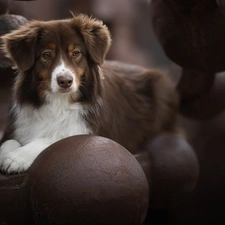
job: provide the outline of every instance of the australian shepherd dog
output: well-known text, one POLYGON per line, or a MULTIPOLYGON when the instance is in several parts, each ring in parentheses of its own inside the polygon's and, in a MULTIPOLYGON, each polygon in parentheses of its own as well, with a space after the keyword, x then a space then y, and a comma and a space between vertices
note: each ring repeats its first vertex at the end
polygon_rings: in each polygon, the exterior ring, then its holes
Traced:
POLYGON ((172 84, 165 74, 157 70, 153 70, 112 61, 105 61, 105 57, 111 43, 111 38, 108 28, 100 21, 84 15, 76 15, 69 19, 48 21, 33 21, 17 30, 2 37, 2 49, 15 64, 17 72, 13 89, 13 97, 7 125, 1 141, 0 158, 0 168, 7 173, 17 173, 25 171, 29 168, 37 156, 47 147, 57 141, 70 136, 84 134, 92 134, 107 137, 119 143, 135 155, 141 149, 144 142, 163 132, 176 132, 176 123, 178 100, 177 94, 172 84))

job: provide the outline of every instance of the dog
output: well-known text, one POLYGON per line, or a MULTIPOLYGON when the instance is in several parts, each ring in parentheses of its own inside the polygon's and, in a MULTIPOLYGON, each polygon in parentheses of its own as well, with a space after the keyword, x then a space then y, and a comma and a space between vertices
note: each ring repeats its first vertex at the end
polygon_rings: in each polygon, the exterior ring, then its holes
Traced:
POLYGON ((7 55, 15 64, 17 72, 13 89, 12 102, 8 122, 1 141, 0 158, 0 169, 6 173, 19 173, 28 170, 37 156, 45 149, 53 143, 69 136, 85 134, 104 136, 117 142, 134 154, 138 153, 146 140, 150 140, 157 135, 163 132, 177 132, 177 122, 178 96, 173 85, 165 74, 158 70, 149 69, 114 61, 104 60, 111 44, 111 36, 107 27, 100 20, 81 14, 64 20, 40 21, 32 21, 28 24, 2 37, 2 48, 7 55))

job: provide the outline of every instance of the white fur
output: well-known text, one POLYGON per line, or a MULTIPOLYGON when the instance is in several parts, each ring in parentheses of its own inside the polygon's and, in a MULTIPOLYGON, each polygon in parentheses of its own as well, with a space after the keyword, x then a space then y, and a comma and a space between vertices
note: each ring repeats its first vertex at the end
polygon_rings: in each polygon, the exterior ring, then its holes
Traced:
POLYGON ((28 143, 35 139, 40 138, 48 138, 54 142, 63 138, 70 136, 81 134, 87 134, 91 133, 82 117, 84 113, 84 106, 78 103, 73 104, 69 103, 67 94, 54 94, 48 93, 46 97, 47 103, 43 105, 40 109, 35 109, 29 106, 17 107, 16 112, 17 119, 15 123, 15 135, 17 140, 23 145, 28 143))
POLYGON ((66 67, 65 63, 61 58, 59 65, 53 70, 51 80, 51 88, 53 93, 59 92, 60 88, 57 82, 57 77, 61 75, 69 75, 73 77, 73 82, 70 88, 70 92, 74 92, 77 91, 78 87, 77 83, 76 82, 76 74, 74 74, 74 72, 67 67, 66 67))
POLYGON ((103 72, 100 66, 98 66, 98 71, 101 79, 104 80, 105 79, 104 76, 103 72))
POLYGON ((17 172, 17 173, 25 171, 29 168, 38 155, 46 148, 52 143, 47 139, 42 138, 44 139, 37 139, 31 142, 24 146, 20 146, 20 144, 15 140, 9 140, 3 143, 1 147, 0 160, 1 169, 6 172, 9 173, 17 172))
POLYGON ((21 172, 27 170, 39 154, 46 148, 53 143, 64 138, 75 135, 84 134, 91 134, 92 132, 87 126, 82 116, 85 113, 84 106, 78 103, 71 104, 68 100, 68 94, 52 93, 48 93, 46 96, 47 103, 42 106, 41 108, 37 109, 27 105, 19 106, 21 105, 14 105, 14 111, 16 112, 15 131, 15 139, 19 143, 15 145, 15 140, 3 143, 0 152, 0 165, 1 169, 9 173, 14 172, 21 172), (23 145, 21 148, 18 144, 19 144, 23 145))

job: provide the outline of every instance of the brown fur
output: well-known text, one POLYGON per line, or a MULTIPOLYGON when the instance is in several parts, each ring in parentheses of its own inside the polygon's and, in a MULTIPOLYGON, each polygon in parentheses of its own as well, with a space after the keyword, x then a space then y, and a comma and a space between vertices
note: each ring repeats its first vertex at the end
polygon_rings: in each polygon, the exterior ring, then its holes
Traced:
POLYGON ((103 112, 100 119, 96 119, 98 130, 95 131, 100 135, 108 137, 118 142, 134 153, 138 152, 141 148, 145 140, 151 140, 154 136, 164 132, 177 132, 176 121, 176 116, 178 101, 177 95, 174 90, 170 81, 164 74, 156 70, 149 70, 136 66, 115 62, 106 61, 103 67, 103 71, 105 78, 103 81, 103 99, 104 105, 103 112))
MULTIPOLYGON (((78 102, 88 105, 85 119, 95 134, 111 138, 124 146, 133 153, 137 152, 145 141, 150 139, 161 132, 176 132, 176 120, 178 100, 177 95, 168 78, 162 72, 155 70, 150 70, 132 65, 115 62, 107 62, 103 63, 111 42, 110 34, 106 26, 100 21, 81 15, 67 20, 45 22, 35 21, 17 31, 3 37, 4 48, 6 52, 16 64, 19 71, 14 87, 14 95, 15 101, 22 105, 27 104, 31 105, 35 108, 39 108, 44 104, 46 104, 44 91, 50 91, 49 85, 51 77, 51 73, 59 60, 59 50, 70 69, 75 71, 79 85, 79 91, 70 95, 70 99, 71 103, 78 102), (47 49, 52 52, 52 58, 48 59, 42 53, 47 49), (77 48, 82 53, 77 56, 73 56, 73 50, 77 48), (98 67, 101 66, 104 79, 103 79, 98 67)), ((13 137, 13 113, 3 140, 13 137)))

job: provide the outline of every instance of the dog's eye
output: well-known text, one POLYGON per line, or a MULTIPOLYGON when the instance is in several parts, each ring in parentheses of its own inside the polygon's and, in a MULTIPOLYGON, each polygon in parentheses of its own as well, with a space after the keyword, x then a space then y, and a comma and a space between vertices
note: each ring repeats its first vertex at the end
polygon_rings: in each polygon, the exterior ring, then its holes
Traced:
POLYGON ((42 55, 42 56, 44 59, 48 59, 51 58, 51 53, 49 52, 44 52, 42 55))
POLYGON ((72 57, 78 57, 80 55, 80 51, 78 50, 74 50, 72 53, 72 57))

